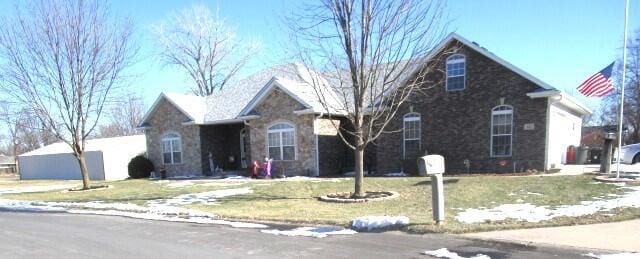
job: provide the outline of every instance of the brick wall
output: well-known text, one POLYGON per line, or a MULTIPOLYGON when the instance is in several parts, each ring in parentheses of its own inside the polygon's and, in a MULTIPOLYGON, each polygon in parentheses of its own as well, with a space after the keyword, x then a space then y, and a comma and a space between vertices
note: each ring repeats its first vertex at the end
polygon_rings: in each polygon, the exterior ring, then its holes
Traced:
MULTIPOLYGON (((456 52, 466 55, 466 88, 461 91, 447 92, 444 83, 444 60, 434 60, 437 70, 428 74, 427 79, 432 83, 424 85, 425 90, 412 96, 410 102, 403 106, 387 130, 402 130, 402 116, 412 110, 421 114, 421 148, 429 153, 444 155, 447 172, 465 172, 464 159, 470 160, 470 172, 510 172, 531 169, 543 170, 545 155, 545 136, 547 99, 530 99, 526 94, 540 87, 477 52, 469 48, 451 43, 447 50, 457 49, 456 52), (506 105, 511 105, 514 109, 513 120, 512 157, 490 157, 490 139, 491 109, 502 103, 501 98, 506 105), (524 124, 534 124, 534 130, 524 130, 524 124)), ((402 161, 403 144, 401 132, 384 135, 377 142, 377 166, 380 172, 397 171, 401 169, 415 173, 415 160, 402 161)))
POLYGON ((182 146, 182 163, 171 165, 165 165, 169 176, 201 174, 202 170, 201 162, 200 143, 200 130, 198 125, 182 125, 183 122, 189 121, 189 118, 172 105, 167 100, 161 100, 155 112, 148 121, 151 127, 145 130, 147 145, 147 155, 157 169, 159 165, 163 164, 162 158, 161 141, 162 135, 170 132, 177 133, 181 136, 182 146))

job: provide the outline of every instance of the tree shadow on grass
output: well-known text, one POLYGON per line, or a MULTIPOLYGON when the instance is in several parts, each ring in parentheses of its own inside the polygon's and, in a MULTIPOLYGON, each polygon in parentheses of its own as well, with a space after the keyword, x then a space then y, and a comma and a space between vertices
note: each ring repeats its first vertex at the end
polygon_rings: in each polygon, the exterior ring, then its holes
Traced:
MULTIPOLYGON (((430 180, 425 180, 427 181, 422 181, 414 184, 413 186, 431 185, 432 183, 432 181, 430 180)), ((443 184, 453 184, 459 182, 459 179, 444 179, 443 182, 443 184)))

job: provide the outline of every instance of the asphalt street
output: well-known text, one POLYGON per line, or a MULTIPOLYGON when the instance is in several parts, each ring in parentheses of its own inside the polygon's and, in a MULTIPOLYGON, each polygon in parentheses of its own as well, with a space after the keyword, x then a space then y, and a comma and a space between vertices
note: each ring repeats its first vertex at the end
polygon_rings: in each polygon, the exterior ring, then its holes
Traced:
POLYGON ((110 216, 82 215, 62 213, 4 212, 0 213, 0 258, 187 258, 399 258, 430 258, 420 253, 426 250, 446 248, 466 257, 484 253, 494 259, 501 258, 583 258, 588 251, 562 247, 541 247, 475 240, 449 235, 413 235, 396 232, 369 233, 321 238, 279 236, 262 233, 255 229, 234 228, 226 226, 154 221, 110 216))

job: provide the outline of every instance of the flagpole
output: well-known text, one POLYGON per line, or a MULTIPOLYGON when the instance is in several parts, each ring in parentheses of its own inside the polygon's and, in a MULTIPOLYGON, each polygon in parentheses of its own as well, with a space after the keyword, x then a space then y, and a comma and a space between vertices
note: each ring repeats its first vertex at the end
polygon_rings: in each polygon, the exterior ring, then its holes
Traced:
POLYGON ((628 8, 629 0, 625 0, 625 5, 624 28, 624 32, 623 55, 623 64, 622 73, 621 94, 620 107, 618 137, 618 149, 616 161, 617 164, 616 169, 616 178, 619 178, 620 174, 620 159, 622 142, 623 114, 624 107, 625 85, 626 68, 627 52, 627 35, 628 13, 628 8))

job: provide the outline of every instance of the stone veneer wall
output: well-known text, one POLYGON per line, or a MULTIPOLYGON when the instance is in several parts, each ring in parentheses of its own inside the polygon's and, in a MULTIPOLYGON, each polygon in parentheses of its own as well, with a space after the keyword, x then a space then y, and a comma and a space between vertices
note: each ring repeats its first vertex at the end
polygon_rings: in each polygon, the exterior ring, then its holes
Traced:
POLYGON ((285 93, 276 88, 254 111, 260 114, 260 118, 256 119, 250 121, 251 156, 252 160, 258 160, 262 161, 267 154, 266 145, 266 132, 268 127, 278 122, 287 122, 295 125, 296 135, 296 160, 290 161, 274 161, 272 175, 284 174, 289 175, 311 175, 316 171, 315 149, 314 120, 314 115, 297 115, 292 111, 304 109, 303 106, 285 93))
POLYGON ((200 126, 196 125, 191 125, 185 126, 181 123, 191 120, 166 100, 162 100, 155 112, 148 121, 151 126, 145 130, 147 145, 147 156, 153 162, 156 170, 162 163, 161 137, 166 133, 172 132, 177 133, 181 136, 182 146, 182 163, 178 164, 169 164, 165 165, 169 176, 202 174, 200 146, 200 126))
MULTIPOLYGON (((428 81, 435 82, 424 86, 430 88, 415 96, 398 112, 398 116, 390 124, 386 131, 402 130, 403 115, 412 110, 421 114, 421 148, 431 154, 440 154, 445 156, 446 172, 466 172, 463 160, 470 159, 470 172, 510 172, 531 169, 544 170, 546 135, 545 137, 547 100, 543 98, 539 99, 531 99, 525 94, 540 88, 538 86, 479 53, 464 46, 456 51, 466 56, 466 85, 464 90, 447 92, 444 83, 444 59, 436 60, 437 70, 427 75, 428 81), (491 109, 500 104, 501 97, 505 104, 513 106, 514 111, 513 118, 512 157, 490 157, 491 109), (534 130, 524 130, 524 124, 534 123, 534 130)), ((415 159, 402 160, 402 131, 385 135, 377 141, 377 165, 380 172, 390 172, 402 169, 415 173, 415 159)), ((450 51, 456 46, 450 45, 446 50, 450 51)))

